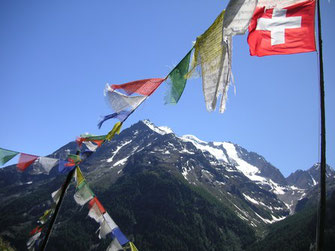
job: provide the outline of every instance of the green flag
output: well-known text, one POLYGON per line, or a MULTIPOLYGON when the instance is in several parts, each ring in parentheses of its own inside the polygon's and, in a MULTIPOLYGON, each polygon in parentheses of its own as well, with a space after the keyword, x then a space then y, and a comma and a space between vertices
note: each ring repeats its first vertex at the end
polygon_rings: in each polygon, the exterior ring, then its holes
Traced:
POLYGON ((7 162, 13 158, 18 154, 20 153, 18 152, 12 151, 1 148, 0 149, 0 164, 3 165, 7 162))
POLYGON ((172 103, 172 104, 176 104, 179 100, 184 90, 186 83, 187 80, 185 76, 188 73, 190 60, 191 53, 192 49, 179 63, 170 73, 168 76, 169 81, 167 82, 169 86, 169 89, 166 97, 165 98, 165 104, 172 103))

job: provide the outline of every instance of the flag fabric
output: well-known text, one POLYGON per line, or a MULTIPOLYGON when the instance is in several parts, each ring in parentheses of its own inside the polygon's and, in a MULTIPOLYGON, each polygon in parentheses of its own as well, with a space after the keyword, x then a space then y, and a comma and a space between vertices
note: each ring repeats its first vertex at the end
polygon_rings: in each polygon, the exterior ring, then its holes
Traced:
POLYGON ((161 78, 153 78, 151 79, 147 79, 139 80, 119 85, 113 84, 110 86, 113 90, 117 89, 121 89, 122 90, 128 95, 135 93, 146 96, 150 96, 160 85, 165 79, 161 78))
POLYGON ((77 166, 75 171, 75 175, 74 175, 76 183, 76 187, 78 188, 80 184, 84 181, 85 181, 85 179, 79 167, 77 166))
POLYGON ((115 134, 119 134, 122 126, 122 122, 117 122, 114 126, 112 130, 107 134, 106 140, 110 141, 115 135, 115 134))
POLYGON ((291 54, 315 51, 316 50, 315 39, 315 31, 314 27, 315 19, 315 0, 309 0, 285 7, 279 7, 271 8, 261 7, 256 9, 249 27, 249 31, 248 42, 250 50, 250 54, 253 56, 280 55, 281 54, 291 54))
POLYGON ((78 204, 82 206, 88 202, 92 199, 93 199, 94 195, 93 193, 86 182, 87 181, 82 181, 77 188, 77 190, 74 195, 74 199, 76 202, 78 204))
POLYGON ((72 163, 68 161, 63 160, 59 160, 58 165, 58 171, 61 173, 65 174, 69 172, 75 167, 75 163, 72 163))
POLYGON ((83 143, 90 151, 94 152, 96 151, 98 147, 100 147, 103 141, 93 141, 95 142, 89 141, 84 142, 83 143))
POLYGON ((59 201, 62 190, 62 187, 52 193, 51 195, 55 203, 57 204, 59 201))
POLYGON ((105 89, 105 96, 108 103, 111 108, 115 113, 119 113, 126 110, 131 110, 135 109, 145 100, 147 96, 128 96, 126 95, 113 90, 110 86, 107 85, 105 89))
POLYGON ((222 95, 220 108, 220 112, 223 112, 225 108, 226 98, 230 79, 229 72, 226 70, 228 66, 228 59, 224 59, 227 55, 225 44, 223 41, 223 23, 224 11, 222 11, 211 26, 203 34, 197 38, 194 46, 195 49, 188 77, 190 77, 196 68, 200 66, 201 70, 203 91, 207 110, 210 111, 214 111, 216 107, 219 96, 222 95))
POLYGON ((307 1, 305 0, 258 0, 257 3, 257 7, 275 8, 276 6, 277 8, 279 7, 281 8, 296 4, 302 2, 307 1))
POLYGON ((116 229, 114 228, 118 227, 116 224, 107 212, 103 215, 105 222, 106 220, 107 225, 112 229, 110 230, 116 229))
POLYGON ((118 241, 122 246, 127 243, 129 242, 129 241, 121 231, 119 227, 117 227, 113 229, 112 232, 113 235, 118 241))
POLYGON ((98 124, 98 128, 100 129, 103 123, 108 120, 114 118, 115 118, 122 122, 123 121, 131 114, 132 110, 131 111, 127 111, 125 110, 123 111, 118 112, 120 113, 115 113, 107 115, 102 117, 98 124))
POLYGON ((252 17, 257 4, 257 0, 230 0, 225 11, 223 23, 223 32, 224 36, 228 36, 239 35, 245 34, 248 28, 248 26, 252 17))
POLYGON ((68 160, 70 163, 74 163, 76 164, 80 162, 81 162, 81 160, 80 155, 74 154, 69 154, 68 156, 68 160))
POLYGON ((107 220, 103 220, 100 226, 99 231, 99 238, 101 239, 105 239, 106 235, 107 235, 112 232, 112 230, 106 221, 107 220))
POLYGON ((103 214, 106 212, 104 208, 97 198, 95 196, 89 203, 88 208, 89 206, 89 214, 87 214, 97 222, 100 223, 102 223, 104 219, 103 214))
POLYGON ((48 174, 50 173, 51 169, 57 165, 58 159, 46 157, 39 157, 34 163, 34 168, 36 168, 39 172, 43 173, 48 174))
POLYGON ((34 247, 36 242, 39 238, 41 234, 41 232, 39 232, 37 233, 30 238, 27 243, 27 249, 30 250, 34 250, 34 247))
POLYGON ((131 251, 138 251, 138 250, 134 244, 135 243, 129 242, 130 247, 131 251))
POLYGON ((77 138, 76 141, 79 146, 81 146, 83 142, 93 141, 96 142, 101 142, 101 143, 105 140, 106 136, 107 135, 100 135, 98 136, 89 134, 85 134, 83 135, 79 135, 81 136, 77 138))
POLYGON ((32 155, 23 153, 20 153, 19 161, 17 165, 17 168, 21 171, 25 171, 27 167, 28 168, 36 159, 38 159, 39 156, 32 155))
POLYGON ((31 235, 35 235, 34 234, 42 231, 43 227, 40 227, 38 226, 32 230, 29 234, 31 235))
POLYGON ((115 237, 107 248, 106 251, 117 251, 124 250, 116 238, 115 237))
POLYGON ((168 92, 165 98, 165 104, 169 103, 174 104, 178 103, 179 100, 185 88, 186 82, 187 81, 186 74, 188 73, 190 61, 192 50, 178 63, 178 65, 169 73, 167 82, 168 86, 168 92))
POLYGON ((9 150, 1 148, 0 149, 0 165, 3 165, 13 158, 20 153, 18 152, 9 150))
POLYGON ((45 224, 47 220, 48 220, 50 216, 53 211, 53 209, 48 209, 48 211, 47 209, 41 217, 40 217, 38 222, 42 224, 45 224))

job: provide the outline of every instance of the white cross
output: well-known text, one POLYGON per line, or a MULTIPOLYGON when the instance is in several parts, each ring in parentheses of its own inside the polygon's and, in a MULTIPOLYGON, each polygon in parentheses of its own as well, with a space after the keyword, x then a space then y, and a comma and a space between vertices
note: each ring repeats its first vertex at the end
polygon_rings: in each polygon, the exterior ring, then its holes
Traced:
POLYGON ((257 21, 257 25, 256 30, 263 30, 270 31, 271 33, 271 43, 272 47, 274 45, 281 44, 285 43, 285 29, 294 28, 300 28, 301 26, 301 21, 302 17, 301 16, 295 17, 286 17, 286 11, 288 10, 284 9, 274 8, 273 11, 272 17, 271 19, 267 18, 259 18, 257 21))

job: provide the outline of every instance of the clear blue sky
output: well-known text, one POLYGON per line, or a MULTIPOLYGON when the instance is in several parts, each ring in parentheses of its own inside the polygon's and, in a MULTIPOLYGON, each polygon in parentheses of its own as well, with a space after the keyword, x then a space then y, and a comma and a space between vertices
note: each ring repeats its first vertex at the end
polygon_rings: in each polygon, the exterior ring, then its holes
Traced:
MULTIPOLYGON (((104 100, 103 91, 106 82, 119 84, 143 78, 164 77, 170 70, 188 52, 197 36, 203 33, 226 6, 228 1, 183 0, 159 1, 78 1, 32 1, 2 0, 0 4, 0 100, 1 109, 0 147, 43 156, 52 152, 82 133, 106 134, 116 121, 107 121, 99 131, 96 125, 100 116, 111 113, 104 100)), ((234 36, 233 51, 233 70, 236 86, 236 96, 231 88, 225 113, 221 114, 217 111, 210 113, 206 111, 199 78, 190 80, 178 105, 164 105, 165 83, 125 122, 124 129, 141 119, 149 119, 157 125, 166 125, 173 129, 177 135, 192 134, 205 141, 230 141, 262 155, 286 175, 297 169, 307 169, 319 160, 319 91, 317 53, 256 58, 250 56, 246 36, 234 36)), ((335 168, 335 69, 334 65, 335 51, 334 45, 335 35, 335 1, 321 0, 324 49, 327 129, 327 162, 335 168)))

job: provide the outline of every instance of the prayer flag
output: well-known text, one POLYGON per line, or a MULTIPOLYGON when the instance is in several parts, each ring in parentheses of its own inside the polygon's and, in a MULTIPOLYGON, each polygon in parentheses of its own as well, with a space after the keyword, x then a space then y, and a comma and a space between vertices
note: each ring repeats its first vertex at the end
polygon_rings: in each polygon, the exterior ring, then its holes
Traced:
POLYGON ((79 167, 77 165, 75 172, 75 177, 74 175, 76 183, 76 187, 78 187, 84 180, 85 182, 85 180, 84 176, 83 176, 81 171, 79 167))
POLYGON ((147 97, 148 96, 128 96, 126 95, 113 90, 107 85, 105 89, 105 96, 108 103, 112 109, 115 113, 120 113, 121 111, 130 110, 136 109, 147 97))
POLYGON ((106 211, 99 200, 97 199, 99 198, 95 197, 89 202, 89 208, 93 207, 93 205, 97 205, 99 210, 100 210, 101 214, 104 214, 106 211))
POLYGON ((103 216, 108 225, 112 230, 117 227, 118 227, 116 224, 107 212, 103 215, 103 216))
POLYGON ((87 181, 82 181, 78 187, 76 192, 74 195, 74 199, 76 202, 78 204, 82 206, 92 199, 93 199, 94 195, 93 193, 86 182, 87 181))
POLYGON ((223 23, 223 32, 224 36, 228 36, 241 35, 246 33, 248 26, 252 17, 257 4, 257 0, 230 0, 225 11, 223 23))
POLYGON ((99 229, 99 238, 105 239, 106 235, 107 235, 112 232, 112 230, 106 221, 107 220, 103 220, 99 229))
POLYGON ((38 169, 38 171, 44 173, 49 174, 49 173, 53 167, 57 165, 58 159, 46 157, 39 157, 35 163, 34 162, 34 167, 38 169))
POLYGON ((211 26, 200 36, 196 39, 194 56, 191 65, 191 69, 188 75, 189 77, 197 66, 201 66, 202 83, 206 106, 208 111, 213 111, 216 107, 218 97, 222 95, 220 107, 220 112, 224 112, 227 95, 230 79, 230 71, 226 71, 229 67, 225 44, 232 42, 229 40, 223 42, 223 23, 224 11, 222 11, 211 26))
POLYGON ((36 242, 40 236, 41 234, 41 232, 39 232, 37 233, 30 238, 27 243, 27 247, 29 251, 30 250, 33 249, 36 242))
POLYGON ((113 90, 118 89, 122 89, 128 95, 135 93, 142 95, 149 96, 156 90, 165 79, 161 78, 153 78, 151 79, 147 79, 139 80, 123 84, 117 85, 114 84, 110 86, 113 90))
POLYGON ((122 246, 120 244, 116 238, 115 237, 107 248, 107 250, 105 251, 118 251, 123 250, 122 246))
POLYGON ((88 215, 96 221, 96 222, 101 223, 102 223, 104 219, 103 215, 106 211, 105 210, 99 201, 95 196, 89 203, 88 208, 89 206, 89 211, 88 215))
POLYGON ((170 103, 177 104, 184 90, 186 84, 187 78, 186 80, 186 75, 189 69, 190 58, 192 50, 179 62, 179 63, 171 72, 168 76, 169 81, 167 82, 169 86, 169 89, 168 94, 165 99, 166 104, 170 103))
POLYGON ((132 110, 131 111, 127 111, 125 110, 123 111, 118 112, 120 113, 115 113, 107 115, 102 117, 98 124, 98 128, 100 129, 102 125, 105 121, 110 119, 115 118, 122 122, 123 121, 131 114, 132 110))
POLYGON ((109 142, 115 135, 115 134, 119 134, 122 126, 122 122, 117 122, 114 126, 112 130, 108 133, 106 138, 109 142))
POLYGON ((17 168, 21 171, 25 171, 27 167, 28 168, 38 157, 38 156, 22 153, 20 155, 19 161, 17 165, 17 168))
POLYGON ((95 152, 98 147, 100 147, 103 141, 94 141, 94 143, 91 141, 85 141, 87 142, 83 142, 83 143, 90 151, 95 152), (96 143, 97 142, 99 143, 96 143))
POLYGON ((286 54, 291 54, 316 51, 314 23, 315 17, 315 1, 311 0, 292 5, 284 8, 279 7, 271 8, 262 7, 256 9, 249 27, 249 31, 248 42, 250 50, 250 54, 253 56, 260 56, 286 54))
POLYGON ((138 250, 134 244, 135 243, 130 242, 129 243, 131 250, 132 251, 138 251, 138 250))
POLYGON ((0 165, 4 165, 7 162, 13 158, 20 153, 18 152, 17 152, 1 148, 0 149, 0 165))
POLYGON ((118 241, 122 246, 127 243, 129 242, 129 241, 121 231, 119 227, 115 228, 112 231, 112 233, 118 241))
POLYGON ((65 174, 69 172, 75 167, 75 163, 67 162, 69 161, 59 160, 58 167, 58 171, 61 173, 65 174))
POLYGON ((51 195, 55 203, 57 204, 59 201, 62 190, 62 187, 52 193, 51 195))
POLYGON ((45 224, 45 223, 49 218, 51 214, 53 211, 53 209, 48 209, 48 211, 47 209, 41 217, 40 217, 38 222, 42 223, 40 224, 45 224))
POLYGON ((41 232, 43 228, 44 227, 40 227, 38 226, 32 230, 32 231, 28 234, 33 235, 38 232, 41 232))

